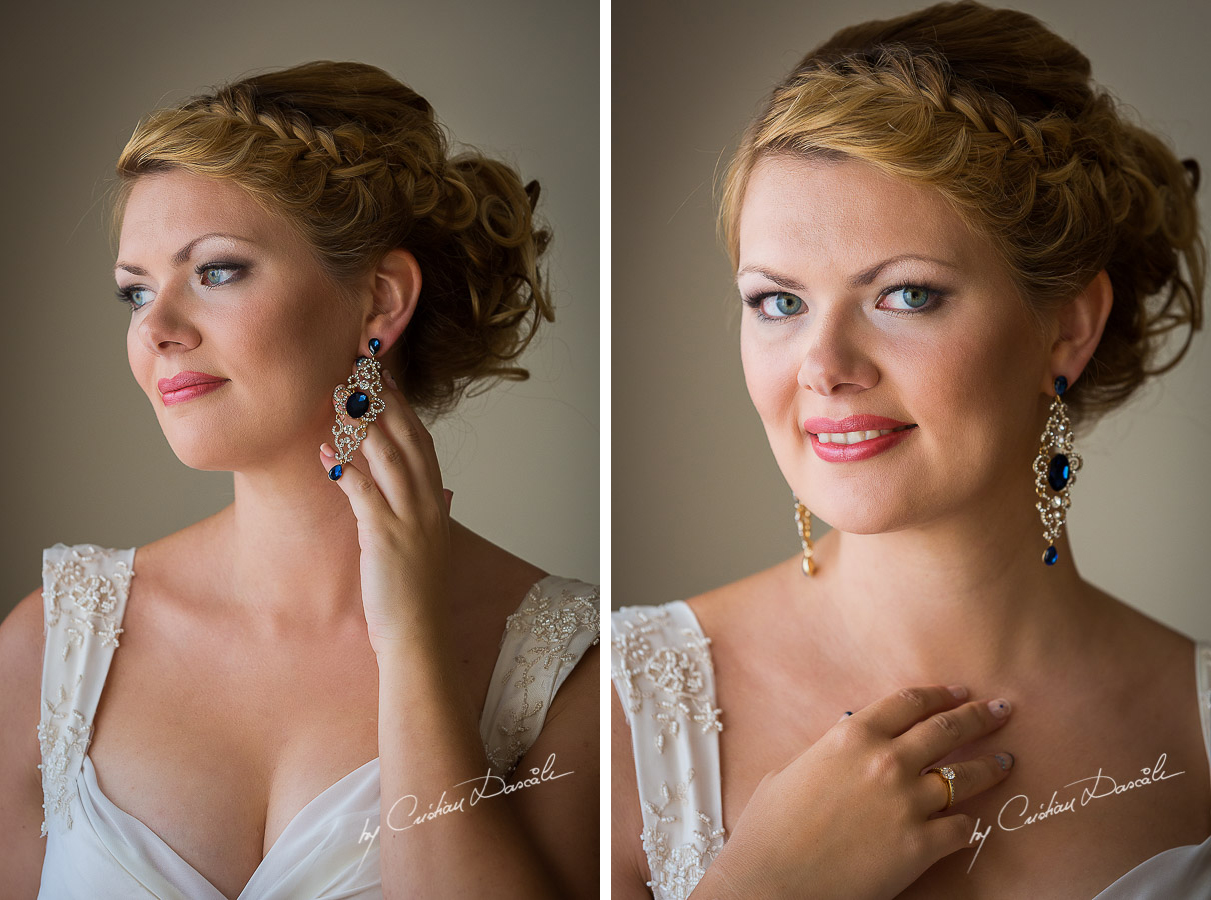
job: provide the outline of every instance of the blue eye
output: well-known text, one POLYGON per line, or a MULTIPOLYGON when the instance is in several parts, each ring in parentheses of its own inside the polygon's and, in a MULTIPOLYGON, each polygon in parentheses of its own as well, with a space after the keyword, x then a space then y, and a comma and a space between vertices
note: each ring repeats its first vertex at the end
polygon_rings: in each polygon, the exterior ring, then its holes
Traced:
POLYGON ((942 292, 929 286, 916 284, 903 284, 885 292, 883 296, 888 297, 901 295, 903 306, 879 307, 888 311, 904 313, 913 313, 919 311, 928 311, 937 307, 941 300, 942 292))
POLYGON ((758 308, 760 317, 771 319, 784 318, 795 315, 802 311, 804 307, 802 299, 795 295, 784 291, 779 291, 754 298, 750 303, 758 308))
MULTIPOLYGON (((229 264, 200 264, 195 270, 199 277, 201 286, 211 288, 222 286, 236 280, 236 273, 245 268, 244 264, 233 263, 229 264), (228 277, 217 280, 210 275, 215 272, 225 272, 230 273, 228 277)), ((135 300, 136 295, 144 293, 151 293, 149 288, 138 286, 126 287, 115 292, 118 299, 129 306, 133 312, 139 310, 151 302, 148 298, 140 302, 135 300)))

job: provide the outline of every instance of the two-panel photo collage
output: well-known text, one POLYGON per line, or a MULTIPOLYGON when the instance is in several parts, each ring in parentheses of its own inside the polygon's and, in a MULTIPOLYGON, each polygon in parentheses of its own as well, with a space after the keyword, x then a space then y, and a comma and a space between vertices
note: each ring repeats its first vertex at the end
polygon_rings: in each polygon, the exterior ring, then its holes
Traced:
POLYGON ((356 0, 322 5, 288 0, 115 0, 13 6, 6 17, 3 367, 7 391, 0 610, 0 900, 1211 900, 1211 344, 1205 324, 1211 225, 1211 4, 1069 0, 356 0))

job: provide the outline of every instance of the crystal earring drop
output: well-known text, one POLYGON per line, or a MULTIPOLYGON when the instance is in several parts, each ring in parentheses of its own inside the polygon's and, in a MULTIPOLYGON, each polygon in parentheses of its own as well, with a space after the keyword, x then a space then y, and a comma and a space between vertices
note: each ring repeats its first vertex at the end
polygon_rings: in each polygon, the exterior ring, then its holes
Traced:
POLYGON ((1041 517, 1045 539, 1049 543, 1041 558, 1049 566, 1057 562, 1058 554, 1055 544, 1064 525, 1066 511, 1071 505, 1069 491, 1076 478, 1075 472, 1081 467, 1081 457, 1073 450, 1073 434, 1066 406, 1061 398, 1068 385, 1063 375, 1056 377, 1054 385, 1056 394, 1051 405, 1047 422, 1041 438, 1041 445, 1033 466, 1038 501, 1035 506, 1041 517))
POLYGON ((358 357, 355 370, 346 382, 336 387, 333 394, 336 421, 332 430, 335 441, 336 463, 328 472, 328 477, 334 481, 341 477, 344 463, 348 463, 367 433, 367 423, 375 420, 385 409, 385 403, 382 399, 381 363, 374 357, 382 346, 378 338, 371 338, 367 344, 372 357, 358 357), (354 421, 348 425, 343 422, 342 413, 346 414, 354 421))
POLYGON ((796 528, 799 534, 802 546, 802 571, 805 576, 813 576, 816 572, 816 567, 814 561, 814 549, 811 539, 811 513, 795 496, 794 499, 796 528))

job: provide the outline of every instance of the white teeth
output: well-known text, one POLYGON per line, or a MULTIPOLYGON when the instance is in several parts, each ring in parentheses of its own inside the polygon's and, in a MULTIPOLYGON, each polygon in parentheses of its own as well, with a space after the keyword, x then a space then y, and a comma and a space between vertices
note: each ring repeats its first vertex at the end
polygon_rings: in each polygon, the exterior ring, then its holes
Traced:
POLYGON ((880 430, 857 431, 844 433, 821 433, 816 436, 820 444, 832 443, 837 444, 855 444, 897 431, 901 431, 910 426, 901 426, 894 429, 880 430))

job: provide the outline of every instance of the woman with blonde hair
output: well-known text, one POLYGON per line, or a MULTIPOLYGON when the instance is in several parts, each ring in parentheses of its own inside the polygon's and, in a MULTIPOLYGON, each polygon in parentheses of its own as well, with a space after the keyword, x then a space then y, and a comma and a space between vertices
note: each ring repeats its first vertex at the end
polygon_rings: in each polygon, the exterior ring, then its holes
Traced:
POLYGON ((1164 627, 1081 578, 1064 532, 1084 428, 1182 356, 1201 323, 1206 253, 1197 218, 1198 163, 1178 159, 1158 137, 1127 121, 1079 51, 1028 14, 963 1, 845 28, 810 53, 777 86, 744 136, 725 177, 721 221, 743 306, 740 345, 747 388, 793 498, 802 553, 770 569, 685 601, 622 608, 612 615, 614 898, 731 898, 1050 897, 1110 899, 1211 896, 1211 646, 1164 627), (813 513, 834 526, 824 538, 811 538, 813 513), (1176 352, 1160 353, 1168 334, 1178 337, 1176 352))
POLYGON ((234 501, 219 513, 167 537, 130 550, 58 543, 44 553, 43 587, 24 600, 0 629, 0 715, 11 738, 1 746, 0 865, 14 894, 47 898, 222 897, 587 896, 595 892, 598 595, 594 586, 548 574, 455 522, 423 413, 434 417, 493 380, 526 376, 516 359, 552 309, 541 260, 550 236, 533 215, 539 190, 510 167, 473 151, 454 156, 429 102, 379 68, 359 63, 318 61, 244 79, 145 118, 120 155, 114 213, 121 235, 115 272, 120 300, 129 306, 128 360, 175 454, 191 468, 233 471, 234 501))

